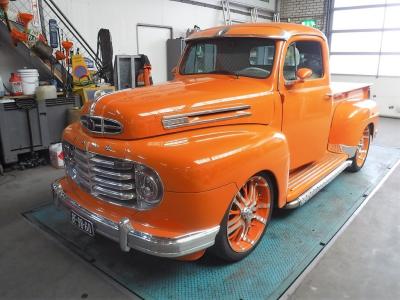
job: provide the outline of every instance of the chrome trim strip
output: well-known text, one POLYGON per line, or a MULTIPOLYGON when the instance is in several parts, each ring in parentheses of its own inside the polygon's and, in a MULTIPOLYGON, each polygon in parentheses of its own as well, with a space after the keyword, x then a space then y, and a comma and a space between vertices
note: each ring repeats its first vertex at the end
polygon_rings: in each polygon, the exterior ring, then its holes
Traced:
POLYGON ((91 171, 96 174, 101 176, 105 176, 108 178, 118 180, 129 180, 134 179, 134 177, 132 173, 114 172, 114 171, 102 169, 94 166, 94 167, 91 168, 91 171))
POLYGON ((118 181, 108 180, 104 178, 97 175, 96 175, 92 177, 91 178, 92 182, 100 184, 102 186, 114 189, 120 191, 127 191, 131 190, 135 188, 135 185, 132 183, 127 183, 118 181))
POLYGON ((53 199, 56 207, 67 209, 68 211, 72 210, 78 214, 94 223, 95 232, 107 237, 119 243, 122 251, 127 251, 131 248, 153 255, 163 257, 179 257, 194 253, 214 245, 216 236, 219 231, 220 225, 211 228, 199 231, 187 233, 187 234, 171 238, 154 236, 145 232, 137 231, 131 226, 132 222, 127 218, 122 218, 120 222, 116 223, 100 215, 94 213, 84 208, 64 192, 59 179, 52 184, 53 199))
POLYGON ((352 164, 352 161, 348 160, 347 160, 330 173, 320 181, 296 199, 292 201, 287 203, 283 208, 286 209, 293 209, 303 205, 308 201, 323 188, 336 178, 339 175, 348 167, 352 164))
POLYGON ((210 123, 213 122, 224 121, 243 117, 252 116, 251 112, 243 111, 251 108, 251 105, 242 105, 238 106, 224 108, 214 109, 199 111, 189 113, 164 116, 162 120, 162 123, 165 129, 170 129, 187 126, 192 126, 210 123), (223 113, 227 113, 230 112, 234 112, 237 114, 227 116, 223 116, 209 119, 202 120, 198 120, 190 121, 189 118, 192 117, 197 117, 206 116, 223 113))
MULTIPOLYGON (((136 199, 136 194, 133 192, 130 193, 121 191, 116 191, 97 185, 93 185, 95 186, 91 186, 92 191, 90 194, 93 196, 101 198, 100 195, 106 196, 115 199, 111 199, 107 201, 113 203, 117 201, 127 201, 131 200, 136 199)), ((124 203, 119 203, 122 204, 124 203)))
POLYGON ((243 105, 239 106, 229 107, 224 108, 212 109, 182 114, 179 114, 166 116, 165 115, 163 119, 168 119, 184 117, 193 117, 221 113, 234 111, 251 109, 250 108, 252 107, 249 105, 243 105))

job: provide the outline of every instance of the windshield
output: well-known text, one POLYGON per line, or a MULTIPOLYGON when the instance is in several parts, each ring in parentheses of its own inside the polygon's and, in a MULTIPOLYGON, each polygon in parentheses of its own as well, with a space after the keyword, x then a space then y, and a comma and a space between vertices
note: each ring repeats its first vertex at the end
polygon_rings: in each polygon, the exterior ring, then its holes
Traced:
POLYGON ((273 40, 264 38, 219 38, 194 41, 189 44, 182 62, 180 69, 180 73, 185 75, 194 74, 233 74, 237 76, 243 76, 259 78, 265 78, 269 76, 271 72, 274 60, 275 48, 275 43, 273 40))

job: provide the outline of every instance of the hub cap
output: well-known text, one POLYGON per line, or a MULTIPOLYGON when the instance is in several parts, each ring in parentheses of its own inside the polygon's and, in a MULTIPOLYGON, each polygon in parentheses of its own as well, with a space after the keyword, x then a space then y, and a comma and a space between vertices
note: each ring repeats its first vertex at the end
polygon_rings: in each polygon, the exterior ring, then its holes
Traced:
POLYGON ((366 159, 370 143, 370 134, 369 129, 367 126, 364 131, 361 139, 357 147, 356 160, 356 162, 359 167, 363 165, 366 159))
POLYGON ((244 252, 249 250, 257 243, 265 229, 269 216, 271 204, 271 191, 267 181, 262 176, 254 176, 245 184, 235 196, 230 208, 228 220, 227 233, 229 245, 235 252, 244 252))

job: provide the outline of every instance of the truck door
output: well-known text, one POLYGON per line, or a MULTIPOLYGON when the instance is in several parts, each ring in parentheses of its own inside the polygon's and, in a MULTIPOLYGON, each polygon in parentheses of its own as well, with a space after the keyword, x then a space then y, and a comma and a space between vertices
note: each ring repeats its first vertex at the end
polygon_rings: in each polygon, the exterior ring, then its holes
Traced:
POLYGON ((281 62, 279 78, 279 88, 282 99, 283 107, 282 130, 288 139, 290 154, 290 168, 291 170, 321 159, 326 152, 331 121, 332 109, 332 100, 329 95, 330 89, 329 85, 330 79, 328 61, 328 53, 326 42, 319 37, 313 37, 296 37, 292 39, 286 44, 281 62), (297 76, 297 71, 302 68, 306 68, 312 70, 312 76, 300 81, 297 76))

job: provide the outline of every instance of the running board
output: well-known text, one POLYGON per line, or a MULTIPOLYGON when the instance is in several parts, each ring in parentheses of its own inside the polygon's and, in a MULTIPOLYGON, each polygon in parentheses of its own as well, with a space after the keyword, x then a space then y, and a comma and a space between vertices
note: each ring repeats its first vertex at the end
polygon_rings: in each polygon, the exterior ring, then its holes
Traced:
POLYGON ((283 208, 286 209, 293 209, 298 207, 301 206, 307 202, 316 194, 323 188, 336 178, 339 175, 348 167, 352 164, 352 161, 348 160, 341 164, 334 170, 325 177, 320 181, 305 192, 296 199, 292 201, 287 203, 283 208))

